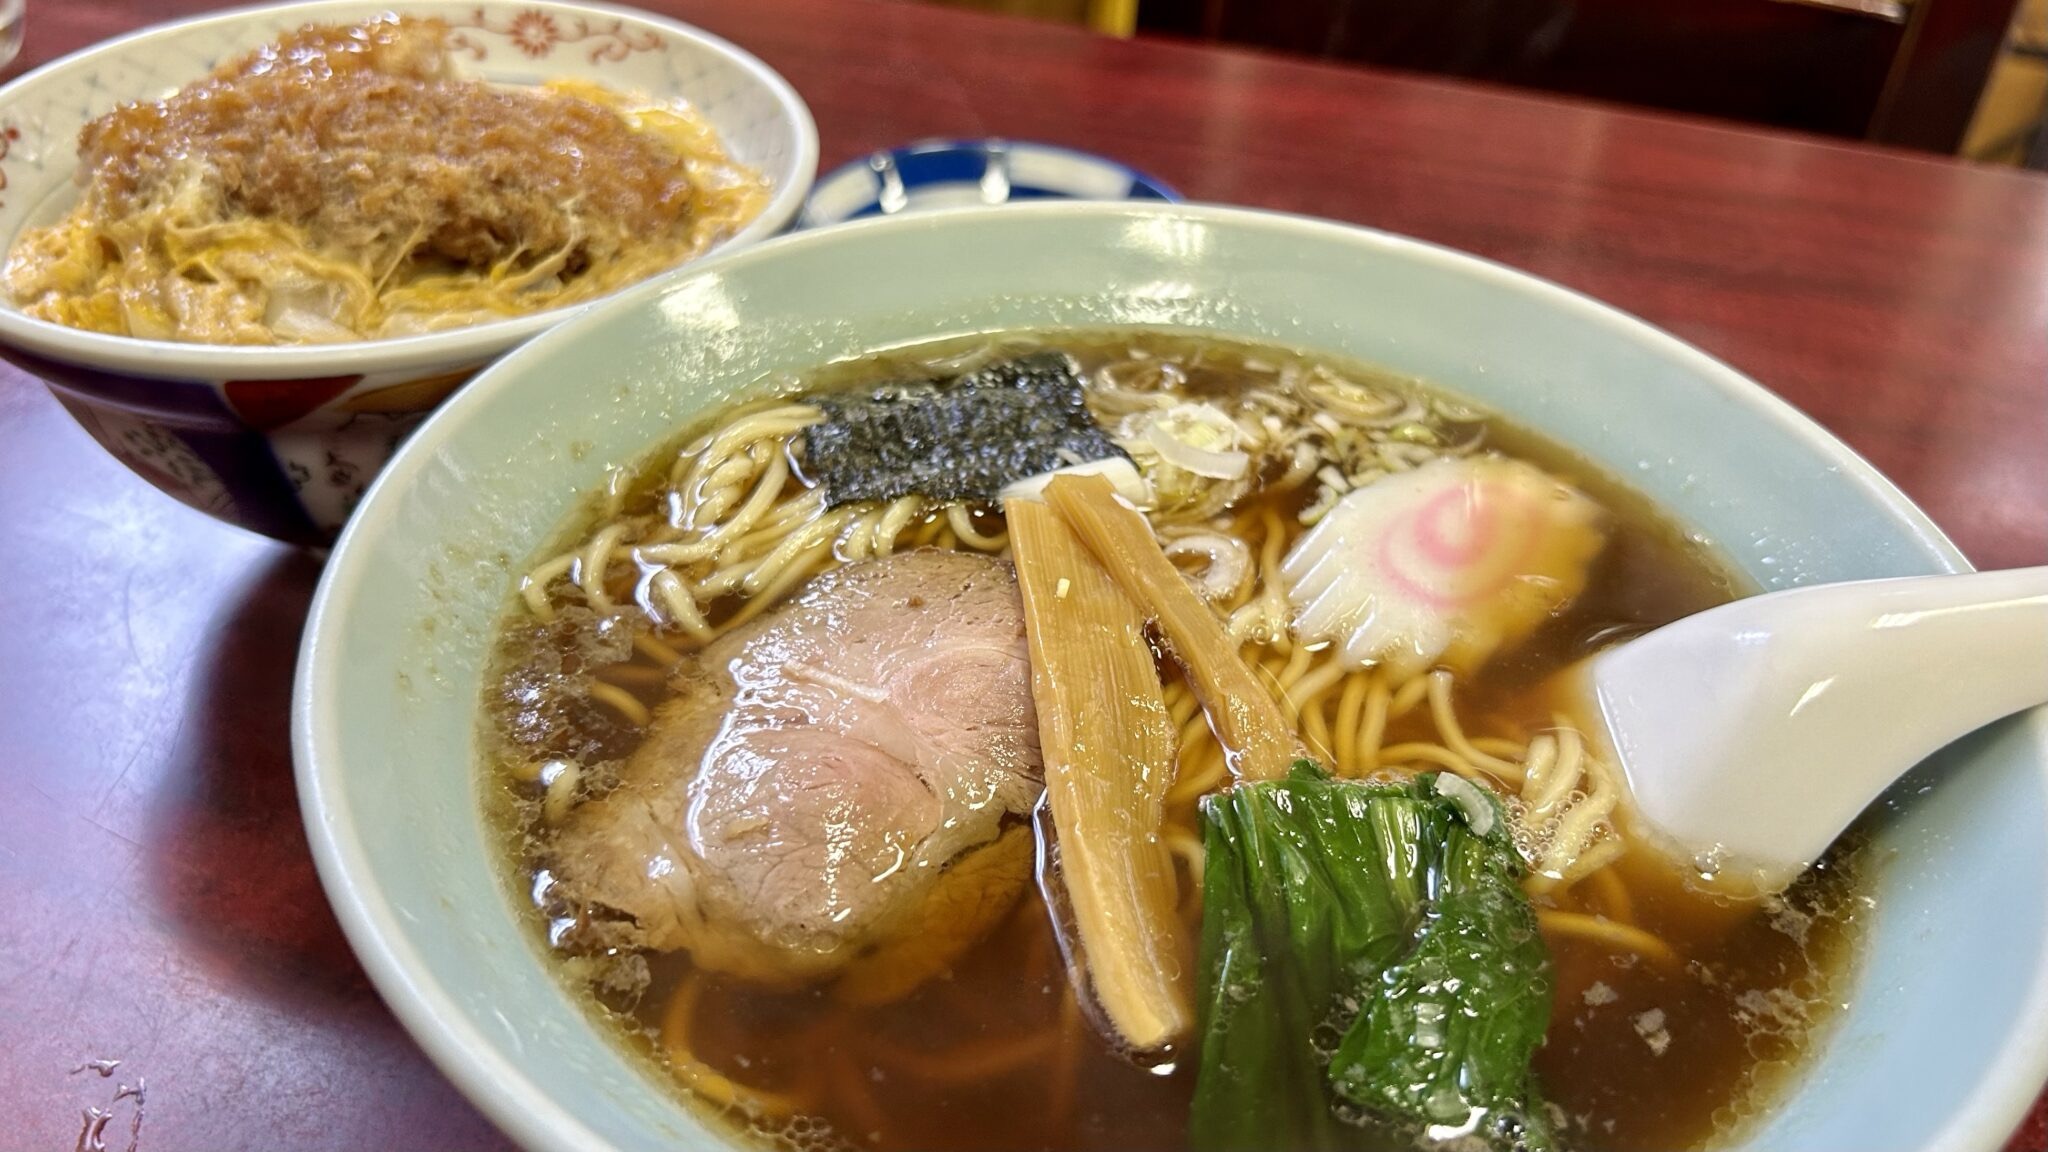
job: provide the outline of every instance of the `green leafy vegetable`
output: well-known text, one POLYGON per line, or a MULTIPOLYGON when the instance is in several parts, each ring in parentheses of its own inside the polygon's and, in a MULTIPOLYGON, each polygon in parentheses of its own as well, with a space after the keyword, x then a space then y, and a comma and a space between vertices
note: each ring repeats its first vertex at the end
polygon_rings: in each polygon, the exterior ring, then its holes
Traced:
POLYGON ((1191 1130, 1198 1148, 1215 1150, 1408 1148, 1431 1136, 1495 1150, 1548 1150, 1552 1138, 1528 1065, 1547 1023, 1552 980, 1533 911, 1516 883, 1521 868, 1500 818, 1477 821, 1489 834, 1473 832, 1470 789, 1441 796, 1431 776, 1401 785, 1338 781, 1305 760, 1284 780, 1245 784, 1203 801, 1206 853, 1201 997, 1203 1039, 1191 1130))
POLYGON ((1535 913, 1516 883, 1516 866, 1511 852, 1473 836, 1452 834, 1443 847, 1440 895, 1426 916, 1414 949, 1383 971, 1331 1060, 1329 1071, 1336 1094, 1373 1112, 1455 1132, 1471 1124, 1491 1147, 1538 1148, 1551 1144, 1541 1103, 1536 1097, 1528 1063, 1548 1024, 1551 986, 1547 955, 1537 933, 1535 913))

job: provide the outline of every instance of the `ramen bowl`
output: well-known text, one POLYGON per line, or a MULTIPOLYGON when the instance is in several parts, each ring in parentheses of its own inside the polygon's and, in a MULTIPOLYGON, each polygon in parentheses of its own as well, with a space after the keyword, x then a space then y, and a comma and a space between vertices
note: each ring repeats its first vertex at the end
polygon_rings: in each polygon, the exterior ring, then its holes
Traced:
MULTIPOLYGON (((103 447, 168 495, 221 519, 285 541, 330 542, 378 470, 420 419, 485 364, 576 310, 569 307, 429 334, 373 341, 293 346, 230 346, 147 340, 75 329, 28 316, 0 298, 0 355, 40 379, 103 447)), ((772 187, 763 212, 719 246, 739 248, 785 229, 803 202, 816 169, 816 133, 808 110, 785 80, 740 48, 685 25, 637 10, 545 0, 327 0, 238 10, 146 29, 48 64, 0 88, 0 238, 56 220, 76 202, 76 145, 81 127, 124 101, 160 98, 224 62, 308 23, 360 20, 386 13, 438 17, 454 28, 453 46, 465 73, 500 85, 532 85, 552 79, 586 80, 657 102, 687 102, 714 125, 732 157, 758 170, 772 187)))
MULTIPOLYGON (((1674 338, 1589 299, 1488 262, 1402 238, 1336 224, 1226 209, 1126 204, 1047 204, 905 216, 798 235, 717 259, 564 324, 495 365, 430 419, 373 486, 326 568, 301 653, 294 706, 295 757, 305 819, 322 878, 357 954, 400 1018, 456 1086, 530 1149, 727 1148, 734 1139, 684 1103, 662 1074, 600 1032, 552 970, 482 810, 476 732, 482 668, 518 574, 606 473, 764 377, 930 339, 994 330, 1159 325, 1322 351, 1421 377, 1569 446, 1633 483, 1765 589, 1827 581, 1963 570, 1964 560, 1927 519, 1856 455, 1755 383, 1674 338)), ((2048 726, 2037 713, 1994 726, 1949 749, 1889 797, 1873 826, 1875 910, 1847 1007, 1817 1041, 1814 1056, 1735 1146, 1784 1152, 1892 1149, 1995 1152, 2048 1075, 2048 746, 2048 726)))

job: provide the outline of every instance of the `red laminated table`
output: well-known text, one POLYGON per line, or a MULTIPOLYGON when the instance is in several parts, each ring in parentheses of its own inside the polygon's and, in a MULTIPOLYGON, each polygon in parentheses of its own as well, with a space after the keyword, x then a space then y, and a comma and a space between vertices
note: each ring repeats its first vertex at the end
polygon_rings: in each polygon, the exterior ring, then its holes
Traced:
MULTIPOLYGON (((648 5, 747 46, 791 80, 816 113, 826 168, 874 149, 929 136, 1004 136, 1097 150, 1163 178, 1191 197, 1352 220, 1478 253, 1585 291, 1675 332, 1775 389, 1893 477, 1981 567, 2048 564, 2048 180, 2037 175, 1503 91, 1179 44, 1104 39, 1063 27, 878 0, 656 0, 648 5)), ((74 1148, 89 1109, 106 1109, 105 1144, 127 1148, 137 1102, 120 1088, 146 1085, 139 1149, 502 1149, 508 1142, 452 1090, 386 1011, 347 948, 313 874, 291 776, 287 711, 295 650, 321 560, 221 525, 162 496, 99 449, 34 379, 0 366, 0 1149, 74 1148)), ((72 0, 31 4, 22 69, 200 5, 192 0, 72 0)), ((2010 1150, 2048 1150, 2039 1105, 2010 1150)))

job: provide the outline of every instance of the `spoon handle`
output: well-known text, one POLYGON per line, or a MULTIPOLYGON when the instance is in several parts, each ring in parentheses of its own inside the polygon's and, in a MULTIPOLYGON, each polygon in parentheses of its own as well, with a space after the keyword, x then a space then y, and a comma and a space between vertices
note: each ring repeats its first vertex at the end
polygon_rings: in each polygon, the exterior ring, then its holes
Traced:
POLYGON ((1869 582, 1868 604, 1844 603, 1849 635, 1841 663, 1888 660, 1907 662, 1899 671, 1905 687, 1918 688, 1929 707, 1871 717, 1881 725, 1896 725, 1900 736, 1917 729, 1926 735, 1910 742, 1931 752, 1967 732, 1999 718, 2048 701, 2048 567, 1869 582), (1861 638, 1856 635, 1858 619, 1869 617, 1861 638))
POLYGON ((2048 567, 1959 575, 1860 582, 1799 589, 1739 601, 1680 622, 1595 659, 1596 690, 1640 813, 1664 833, 1695 852, 1720 851, 1768 873, 1795 873, 1816 858, 1890 784, 1935 750, 1991 721, 2048 701, 2048 567))

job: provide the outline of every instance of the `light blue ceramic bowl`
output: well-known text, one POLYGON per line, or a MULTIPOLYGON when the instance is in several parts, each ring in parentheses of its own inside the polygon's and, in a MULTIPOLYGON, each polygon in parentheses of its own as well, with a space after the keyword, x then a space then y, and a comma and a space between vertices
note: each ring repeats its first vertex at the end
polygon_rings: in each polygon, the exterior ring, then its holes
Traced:
MULTIPOLYGON (((1568 443, 1637 484, 1716 542, 1762 586, 1959 570, 1965 562, 1936 528, 1866 463, 1765 390, 1687 345, 1598 303, 1493 264, 1398 237, 1316 221, 1220 209, 1112 204, 1050 204, 933 214, 823 229, 722 258, 552 330, 497 364, 433 416, 374 486, 340 543, 318 593, 300 663, 294 714, 299 789, 320 872, 354 947, 392 1007, 453 1081, 520 1142, 536 1149, 724 1148, 724 1143, 596 1030, 551 977, 485 844, 472 759, 479 665, 517 569, 611 464, 633 459, 683 421, 764 375, 905 343, 989 328, 1170 324, 1332 351, 1428 378, 1568 443)), ((2048 715, 2003 722, 1940 756, 1902 789, 1879 836, 1889 860, 1855 1000, 1815 1062, 1746 1147, 1783 1152, 1998 1149, 2048 1071, 2048 715)))

